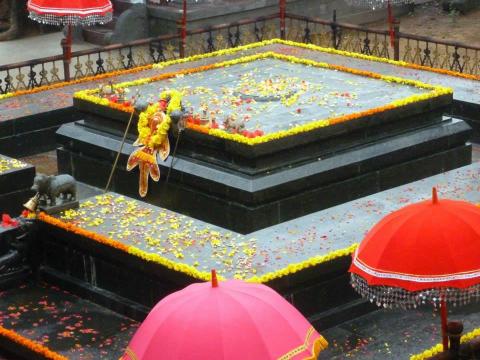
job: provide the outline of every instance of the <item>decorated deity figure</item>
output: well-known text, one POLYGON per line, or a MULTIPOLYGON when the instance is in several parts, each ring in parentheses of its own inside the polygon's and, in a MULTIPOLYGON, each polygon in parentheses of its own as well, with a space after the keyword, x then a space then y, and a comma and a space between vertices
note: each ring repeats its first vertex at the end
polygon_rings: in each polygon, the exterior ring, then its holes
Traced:
POLYGON ((178 91, 170 90, 163 92, 160 96, 160 101, 149 106, 145 111, 140 114, 138 124, 138 137, 133 145, 141 147, 133 151, 128 160, 127 165, 127 170, 130 171, 138 165, 140 173, 139 182, 139 193, 141 197, 145 197, 148 191, 148 183, 149 175, 154 181, 158 182, 160 178, 160 170, 158 164, 157 155, 164 162, 170 154, 170 143, 168 138, 168 134, 172 121, 171 114, 181 110, 181 95, 178 91))

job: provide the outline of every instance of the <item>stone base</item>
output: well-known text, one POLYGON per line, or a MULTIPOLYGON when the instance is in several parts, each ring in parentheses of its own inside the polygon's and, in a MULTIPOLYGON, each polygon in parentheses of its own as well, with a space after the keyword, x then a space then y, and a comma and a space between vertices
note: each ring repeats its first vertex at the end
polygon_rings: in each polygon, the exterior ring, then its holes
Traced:
POLYGON ((15 157, 21 157, 48 151, 50 151, 56 148, 55 133, 59 126, 72 121, 78 120, 79 114, 71 107, 69 108, 61 109, 34 115, 26 116, 0 122, 0 154, 15 157))
POLYGON ((464 120, 471 126, 473 131, 472 136, 470 140, 476 143, 480 143, 480 104, 466 102, 458 100, 454 100, 451 112, 452 116, 454 116, 464 120))
MULTIPOLYGON (((214 166, 192 158, 180 157, 175 159, 168 185, 165 181, 172 158, 160 165, 162 177, 159 183, 150 182, 149 192, 145 201, 242 233, 247 233, 276 224, 370 194, 465 165, 471 163, 471 145, 466 145, 471 131, 467 123, 457 119, 446 119, 441 122, 352 148, 337 152, 324 159, 312 159, 301 164, 280 168, 273 172, 248 176, 244 173, 214 166)), ((120 141, 109 134, 96 132, 80 124, 67 124, 58 131, 59 141, 63 146, 57 150, 59 172, 71 174, 79 181, 103 188, 107 181, 120 141)), ((110 190, 138 198, 138 169, 127 173, 125 166, 128 156, 134 147, 127 143, 123 150, 110 190)))
MULTIPOLYGON (((155 263, 151 263, 69 232, 43 224, 41 230, 42 264, 39 275, 45 280, 104 306, 140 321, 144 319, 150 309, 163 297, 188 285, 199 281, 182 273, 171 270, 155 263)), ((286 298, 301 312, 311 320, 318 330, 333 326, 343 321, 354 318, 374 309, 374 307, 366 305, 353 290, 349 282, 348 270, 351 260, 349 255, 270 282, 267 285, 273 288, 286 298)))
POLYGON ((65 210, 72 209, 77 209, 79 206, 79 201, 75 200, 76 201, 69 201, 58 204, 51 206, 47 206, 43 205, 39 206, 39 209, 44 212, 51 215, 59 213, 65 210))

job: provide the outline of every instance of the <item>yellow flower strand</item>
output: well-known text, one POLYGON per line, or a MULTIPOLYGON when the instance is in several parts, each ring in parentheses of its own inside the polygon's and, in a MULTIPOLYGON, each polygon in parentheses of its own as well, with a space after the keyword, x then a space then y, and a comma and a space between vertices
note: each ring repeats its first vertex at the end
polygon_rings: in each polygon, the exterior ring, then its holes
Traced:
MULTIPOLYGON (((410 358, 410 360, 425 360, 430 358, 442 352, 443 350, 443 345, 441 344, 437 344, 432 347, 431 348, 426 350, 419 354, 413 355, 410 358)), ((460 342, 463 344, 472 340, 475 338, 480 336, 480 328, 477 328, 472 331, 461 336, 460 342)))
POLYGON ((156 148, 163 143, 168 135, 168 133, 171 123, 171 119, 170 114, 174 111, 181 109, 181 104, 182 94, 176 90, 166 90, 161 93, 160 99, 165 100, 168 98, 170 99, 169 103, 167 107, 164 120, 157 126, 156 130, 153 134, 149 125, 149 119, 159 111, 160 103, 155 103, 149 106, 148 106, 146 110, 140 113, 137 127, 139 135, 139 142, 153 149, 156 148))

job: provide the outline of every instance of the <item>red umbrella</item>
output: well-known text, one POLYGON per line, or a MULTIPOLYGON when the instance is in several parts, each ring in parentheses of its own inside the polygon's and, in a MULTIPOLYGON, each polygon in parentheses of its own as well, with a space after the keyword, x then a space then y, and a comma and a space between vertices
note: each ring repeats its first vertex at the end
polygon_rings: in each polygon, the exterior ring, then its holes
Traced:
POLYGON ((83 25, 92 25, 98 23, 106 23, 111 21, 113 12, 112 4, 110 0, 29 0, 27 5, 30 18, 41 23, 55 25, 72 25, 76 26, 83 25))
POLYGON ((248 283, 237 280, 231 280, 218 283, 214 272, 212 272, 212 283, 199 283, 191 285, 180 291, 170 295, 157 304, 137 331, 122 358, 124 360, 196 360, 200 359, 217 360, 271 359, 290 360, 313 360, 317 358, 320 351, 327 347, 327 343, 324 339, 295 308, 276 292, 265 285, 248 283))
POLYGON ((371 229, 354 254, 350 269, 353 287, 364 297, 380 306, 389 307, 398 306, 408 308, 431 302, 442 307, 442 326, 444 347, 448 349, 448 340, 446 336, 446 303, 463 304, 480 297, 480 208, 464 201, 438 200, 435 187, 432 200, 419 202, 405 207, 388 215, 371 229))
MULTIPOLYGON (((111 0, 28 0, 27 7, 29 11, 29 17, 34 20, 44 24, 59 25, 68 25, 68 30, 67 37, 62 43, 65 47, 65 60, 68 65, 71 59, 71 47, 72 41, 71 26, 89 26, 98 23, 103 24, 111 21, 113 17, 113 10, 111 0)), ((69 81, 69 66, 65 66, 65 78, 69 81)))

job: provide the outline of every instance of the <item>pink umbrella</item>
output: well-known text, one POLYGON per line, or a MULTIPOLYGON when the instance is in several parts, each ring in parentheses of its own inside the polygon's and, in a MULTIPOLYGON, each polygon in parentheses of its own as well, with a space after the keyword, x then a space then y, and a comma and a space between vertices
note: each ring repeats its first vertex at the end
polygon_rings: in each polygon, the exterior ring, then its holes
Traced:
POLYGON ((214 271, 212 271, 212 283, 197 283, 170 295, 157 304, 137 331, 121 360, 181 360, 198 359, 218 360, 273 359, 314 360, 322 350, 328 346, 327 342, 295 308, 277 293, 265 285, 248 283, 237 280, 230 280, 218 283, 214 271))

